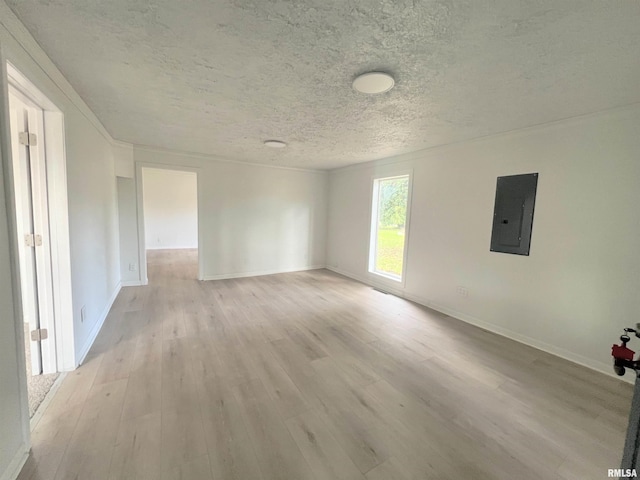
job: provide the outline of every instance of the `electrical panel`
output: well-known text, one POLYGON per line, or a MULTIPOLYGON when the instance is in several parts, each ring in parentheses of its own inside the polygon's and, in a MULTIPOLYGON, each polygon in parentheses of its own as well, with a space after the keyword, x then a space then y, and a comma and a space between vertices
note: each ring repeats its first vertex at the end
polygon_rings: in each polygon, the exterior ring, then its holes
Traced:
POLYGON ((508 253, 529 256, 538 177, 537 173, 498 177, 497 182, 490 250, 494 252, 508 253))

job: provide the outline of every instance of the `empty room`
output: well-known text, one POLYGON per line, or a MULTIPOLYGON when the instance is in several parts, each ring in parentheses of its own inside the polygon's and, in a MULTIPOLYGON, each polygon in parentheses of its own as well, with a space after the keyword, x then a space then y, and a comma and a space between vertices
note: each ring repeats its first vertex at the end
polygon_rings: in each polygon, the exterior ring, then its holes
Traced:
POLYGON ((635 353, 640 347, 640 154, 640 3, 563 0, 436 1, 134 0, 129 2, 0 0, 0 480, 411 480, 438 479, 511 480, 637 478, 640 452, 640 359, 635 353))

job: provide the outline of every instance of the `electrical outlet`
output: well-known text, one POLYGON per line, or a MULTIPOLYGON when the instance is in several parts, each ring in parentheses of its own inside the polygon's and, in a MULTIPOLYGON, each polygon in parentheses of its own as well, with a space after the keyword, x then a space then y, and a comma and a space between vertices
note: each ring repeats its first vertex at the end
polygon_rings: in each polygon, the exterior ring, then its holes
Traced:
POLYGON ((465 298, 468 298, 469 293, 467 288, 466 288, 462 286, 457 286, 456 291, 457 294, 465 298))
POLYGON ((84 306, 82 306, 80 314, 82 324, 85 321, 86 317, 86 305, 84 306))
POLYGON ((133 271, 132 272, 137 270, 137 264, 135 263, 130 263, 129 266, 129 271, 133 271))

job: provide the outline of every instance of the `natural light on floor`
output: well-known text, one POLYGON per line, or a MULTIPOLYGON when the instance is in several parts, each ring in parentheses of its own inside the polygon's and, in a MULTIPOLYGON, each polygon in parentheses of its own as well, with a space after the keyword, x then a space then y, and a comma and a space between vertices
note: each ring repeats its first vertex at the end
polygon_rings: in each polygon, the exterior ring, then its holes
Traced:
POLYGON ((382 275, 398 280, 402 279, 405 244, 405 228, 407 216, 407 210, 409 187, 409 175, 384 178, 374 180, 371 242, 370 271, 382 275))

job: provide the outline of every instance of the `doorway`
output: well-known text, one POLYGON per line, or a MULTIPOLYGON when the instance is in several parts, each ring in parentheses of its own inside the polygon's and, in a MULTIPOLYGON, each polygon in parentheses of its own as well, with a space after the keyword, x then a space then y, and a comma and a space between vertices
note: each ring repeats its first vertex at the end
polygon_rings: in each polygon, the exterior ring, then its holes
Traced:
POLYGON ((42 402, 58 376, 55 339, 52 274, 46 159, 44 147, 44 111, 28 97, 11 85, 9 93, 14 195, 16 214, 16 227, 21 285, 22 310, 23 314, 29 409, 31 417, 42 402))
POLYGON ((141 171, 143 196, 144 244, 147 278, 151 285, 156 278, 175 278, 183 280, 199 280, 198 198, 198 177, 196 172, 190 171, 152 167, 143 167, 141 171))
MULTIPOLYGON (((7 61, 11 155, 9 166, 9 189, 14 213, 11 226, 15 247, 14 263, 17 274, 14 285, 22 314, 16 326, 24 332, 25 369, 28 397, 23 401, 28 404, 30 417, 34 415, 61 372, 72 370, 76 367, 73 337, 73 323, 67 190, 66 185, 66 158, 64 150, 64 117, 61 111, 17 69, 7 61)), ((25 378, 20 371, 21 382, 25 378)))

